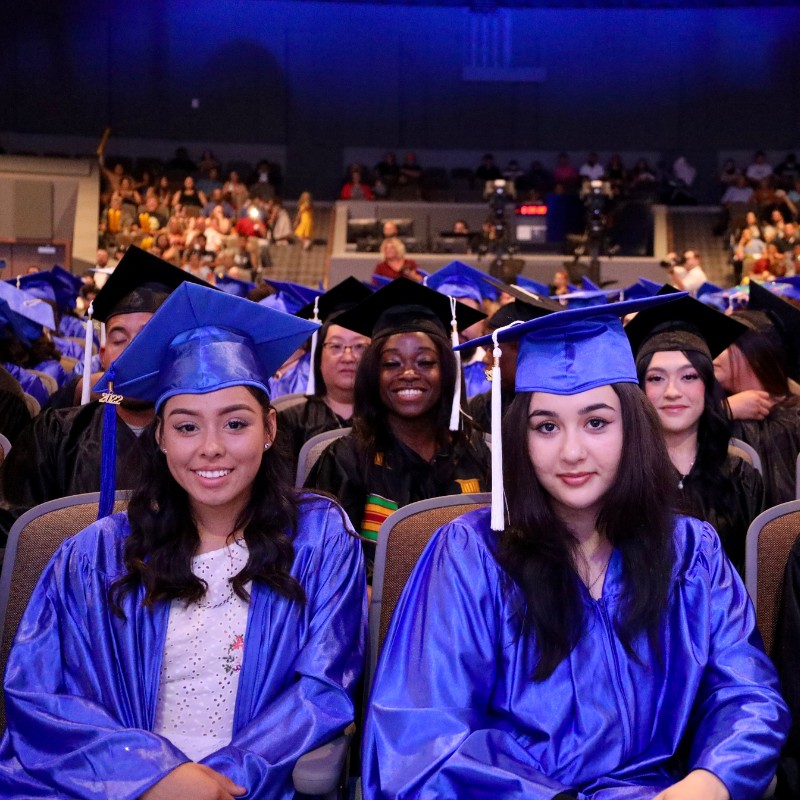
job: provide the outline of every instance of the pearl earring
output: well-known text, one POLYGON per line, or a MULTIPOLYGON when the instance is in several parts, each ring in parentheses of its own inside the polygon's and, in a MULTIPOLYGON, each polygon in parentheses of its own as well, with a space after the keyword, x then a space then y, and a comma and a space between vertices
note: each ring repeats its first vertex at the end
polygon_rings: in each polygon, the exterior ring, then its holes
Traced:
POLYGON ((270 442, 266 442, 264 446, 264 450, 268 450, 270 448, 271 444, 270 442))
POLYGON ((162 447, 163 448, 160 448, 162 453, 165 455, 167 454, 167 453, 166 449, 162 447))

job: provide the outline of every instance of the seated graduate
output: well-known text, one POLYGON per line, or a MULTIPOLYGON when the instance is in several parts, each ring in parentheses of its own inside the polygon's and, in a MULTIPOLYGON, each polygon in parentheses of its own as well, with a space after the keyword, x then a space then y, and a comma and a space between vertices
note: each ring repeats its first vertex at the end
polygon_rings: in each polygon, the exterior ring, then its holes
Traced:
POLYGON ((482 314, 429 288, 400 277, 337 318, 337 324, 373 339, 359 363, 355 388, 355 408, 352 433, 333 442, 322 454, 306 479, 306 486, 329 492, 338 499, 363 538, 368 565, 372 563, 377 532, 384 519, 397 508, 419 500, 437 496, 484 491, 489 488, 490 453, 481 435, 474 431, 468 418, 462 412, 461 371, 446 330, 455 321, 456 330, 467 327, 484 318, 482 314))
POLYGON ((673 482, 677 487, 677 508, 680 512, 709 522, 717 532, 727 555, 739 572, 744 575, 745 541, 749 525, 763 509, 763 482, 758 471, 743 459, 728 452, 731 424, 724 392, 714 377, 713 359, 748 330, 742 323, 691 297, 685 297, 667 305, 639 312, 624 328, 635 354, 638 382, 657 411, 671 463, 674 467, 673 482))
POLYGON ((750 329, 714 359, 715 374, 719 382, 730 395, 729 399, 736 422, 732 434, 751 445, 761 457, 765 490, 765 509, 795 498, 796 462, 800 449, 800 397, 791 393, 789 378, 800 378, 798 366, 798 337, 800 333, 800 310, 755 283, 750 283, 748 308, 733 312, 733 318, 745 324, 750 329), (765 404, 764 412, 752 412, 752 404, 765 404))
POLYGON ((295 470, 299 453, 304 443, 314 436, 327 431, 352 426, 355 378, 358 364, 370 341, 369 337, 344 328, 336 323, 337 316, 371 295, 372 291, 355 278, 349 277, 295 313, 299 317, 323 322, 322 328, 314 333, 310 350, 312 366, 306 391, 307 400, 279 411, 277 445, 283 447, 295 470))
MULTIPOLYGON (((293 491, 280 456, 271 447, 277 426, 266 388, 271 373, 316 326, 206 287, 185 284, 175 291, 126 351, 112 364, 102 382, 110 396, 132 394, 153 403, 158 417, 143 435, 149 467, 131 496, 127 512, 103 518, 64 543, 45 570, 20 623, 5 673, 7 730, 0 744, 0 797, 79 797, 89 800, 161 800, 165 798, 293 798, 291 772, 299 756, 338 735, 354 718, 353 692, 361 672, 365 644, 366 596, 362 550, 339 508, 326 498, 293 491)), ((113 507, 113 484, 105 470, 100 515, 113 507)))
POLYGON ((649 800, 757 800, 772 778, 789 721, 773 665, 763 651, 750 598, 709 523, 672 514, 673 474, 654 409, 639 388, 630 346, 617 315, 669 299, 661 297, 554 313, 492 334, 496 340, 520 339, 515 399, 505 417, 502 444, 507 513, 500 479, 493 475, 493 506, 466 514, 436 532, 413 571, 393 615, 380 656, 368 708, 363 759, 364 798, 437 798, 490 797, 532 800, 557 798, 649 800))
MULTIPOLYGON (((0 533, 5 536, 16 518, 27 510, 46 501, 100 489, 101 444, 103 435, 103 406, 97 398, 91 400, 87 387, 84 405, 43 410, 20 434, 11 452, 0 470, 0 533)), ((188 273, 137 247, 131 246, 93 302, 93 318, 106 324, 106 338, 101 353, 102 366, 107 369, 149 321, 173 289, 192 278, 188 273)), ((139 468, 138 436, 154 418, 153 403, 127 395, 115 409, 121 424, 116 426, 117 482, 120 489, 131 489, 139 468)), ((85 363, 92 361, 90 351, 85 363)), ((92 343, 90 330, 89 349, 92 343)))
MULTIPOLYGON (((488 314, 493 311, 490 304, 497 304, 500 291, 492 278, 479 270, 459 261, 454 261, 429 275, 424 280, 425 285, 464 304, 488 314)), ((461 361, 464 374, 465 393, 468 400, 490 388, 484 363, 485 349, 476 347, 461 353, 461 361)), ((459 332, 459 341, 463 343, 479 337, 483 334, 483 321, 459 332)))
MULTIPOLYGON (((285 395, 306 392, 310 368, 310 354, 307 342, 303 342, 275 371, 274 375, 270 378, 269 391, 272 399, 285 395)), ((312 302, 319 292, 307 286, 288 281, 268 280, 264 282, 275 291, 258 302, 262 305, 294 315, 305 305, 312 302)))

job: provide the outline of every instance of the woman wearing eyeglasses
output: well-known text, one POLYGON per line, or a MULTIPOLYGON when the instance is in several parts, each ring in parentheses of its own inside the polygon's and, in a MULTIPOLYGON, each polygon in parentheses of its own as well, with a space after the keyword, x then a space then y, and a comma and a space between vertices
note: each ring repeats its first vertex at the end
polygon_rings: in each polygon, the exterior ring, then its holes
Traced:
POLYGON ((306 402, 282 410, 278 415, 279 440, 284 449, 288 449, 295 465, 302 445, 315 435, 327 431, 351 426, 353 413, 355 377, 358 364, 371 339, 367 337, 344 328, 329 319, 319 332, 319 343, 314 355, 315 393, 309 396, 306 402))

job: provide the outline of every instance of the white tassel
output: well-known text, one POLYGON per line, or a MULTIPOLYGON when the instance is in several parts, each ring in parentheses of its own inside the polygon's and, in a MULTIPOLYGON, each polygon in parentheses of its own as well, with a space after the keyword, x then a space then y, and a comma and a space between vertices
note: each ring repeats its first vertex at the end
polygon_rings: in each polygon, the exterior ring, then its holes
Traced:
POLYGON ((90 401, 91 385, 91 367, 93 344, 93 323, 92 319, 93 313, 93 303, 90 304, 87 310, 87 315, 85 337, 83 381, 81 399, 81 406, 86 404, 90 401))
MULTIPOLYGON (((462 368, 460 351, 453 350, 456 358, 456 378, 451 410, 451 414, 449 427, 450 431, 459 431, 461 420, 460 414, 461 410, 462 375, 462 368)), ((454 297, 449 297, 451 309, 451 342, 454 349, 459 343, 459 339, 457 327, 456 310, 456 301, 454 297)))
POLYGON ((502 440, 502 413, 501 390, 500 359, 502 353, 497 340, 498 330, 492 334, 493 350, 493 361, 491 383, 491 434, 492 438, 491 459, 492 485, 491 514, 491 530, 502 531, 505 527, 502 440))
MULTIPOLYGON (((318 332, 316 329, 311 338, 310 355, 310 363, 309 374, 305 396, 313 396, 316 392, 314 363, 315 365, 315 357, 318 341, 318 332)), ((314 302, 314 309, 312 321, 319 323, 319 310, 318 305, 320 295, 316 295, 314 302)))
POLYGON ((100 347, 105 349, 106 343, 106 327, 105 323, 101 322, 100 325, 100 347))

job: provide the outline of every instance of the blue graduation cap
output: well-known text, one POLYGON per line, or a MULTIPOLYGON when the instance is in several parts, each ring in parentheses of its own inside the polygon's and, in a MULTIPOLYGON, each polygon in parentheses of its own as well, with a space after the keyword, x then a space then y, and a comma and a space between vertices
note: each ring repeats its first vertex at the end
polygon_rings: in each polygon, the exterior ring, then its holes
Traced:
POLYGON ((40 298, 35 297, 7 282, 0 281, 0 319, 5 326, 10 327, 14 334, 22 341, 29 343, 40 336, 44 327, 55 331, 55 321, 52 307, 46 302, 40 298))
POLYGON ((484 300, 497 301, 499 294, 499 289, 495 282, 485 273, 460 261, 453 261, 425 278, 423 284, 445 295, 459 299, 472 299, 480 306, 484 300))
POLYGON ((641 276, 636 282, 625 288, 620 291, 620 300, 628 300, 639 299, 655 295, 662 288, 663 284, 655 282, 641 276))
POLYGON ((492 380, 492 528, 500 531, 504 528, 502 470, 502 440, 500 412, 500 342, 519 340, 515 385, 518 392, 542 392, 559 395, 574 395, 597 387, 618 383, 639 383, 631 347, 620 318, 630 313, 673 302, 687 293, 672 293, 643 299, 568 309, 507 326, 460 346, 462 348, 480 345, 493 347, 494 362, 492 380))
POLYGON ((224 292, 241 297, 246 297, 255 287, 255 283, 245 281, 225 275, 216 278, 215 285, 224 292))
POLYGON ((377 275, 379 274, 373 274, 371 279, 374 287, 381 288, 391 283, 394 279, 387 276, 377 275))
POLYGON ((800 300, 800 276, 788 276, 790 277, 778 278, 774 283, 778 286, 785 287, 781 293, 782 297, 797 301, 800 300))
POLYGON ((550 295, 550 288, 548 285, 519 274, 515 279, 515 285, 534 294, 546 297, 550 295))
POLYGON ((266 278, 265 283, 275 290, 275 294, 269 296, 260 301, 259 304, 286 313, 293 314, 307 304, 313 302, 315 297, 321 294, 320 290, 289 281, 280 281, 266 278))
POLYGON ((182 283, 164 302, 148 323, 119 357, 110 366, 94 389, 105 393, 102 400, 106 405, 104 417, 100 516, 105 516, 112 506, 115 480, 115 455, 114 451, 116 416, 115 403, 128 396, 153 403, 158 410, 169 397, 181 394, 204 394, 233 386, 252 386, 268 394, 268 382, 274 372, 318 327, 316 323, 264 307, 242 298, 192 283, 182 283))
POLYGON ((55 303, 57 307, 63 310, 69 310, 74 309, 77 297, 80 291, 82 282, 79 276, 74 275, 60 266, 55 264, 50 270, 21 275, 8 281, 20 288, 41 299, 55 303))

